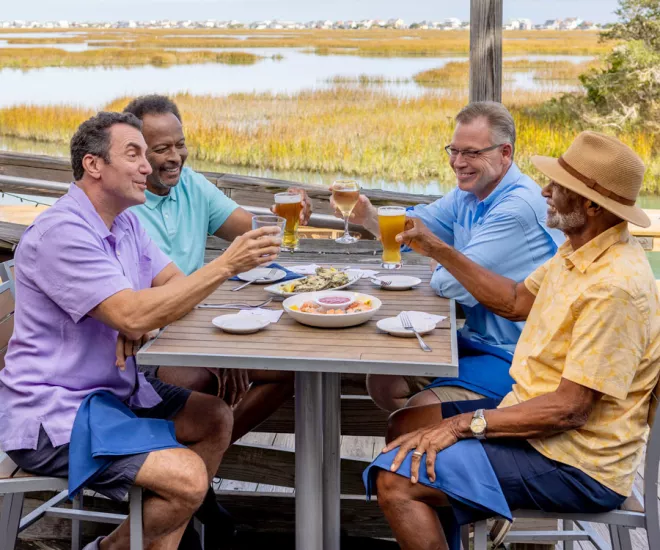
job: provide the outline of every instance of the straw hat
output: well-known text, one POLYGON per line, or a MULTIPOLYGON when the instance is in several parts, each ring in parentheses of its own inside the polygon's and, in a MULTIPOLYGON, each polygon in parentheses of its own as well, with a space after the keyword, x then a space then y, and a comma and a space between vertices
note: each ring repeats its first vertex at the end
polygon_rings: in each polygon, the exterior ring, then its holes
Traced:
POLYGON ((531 161, 540 171, 560 185, 594 202, 623 219, 640 227, 648 227, 651 223, 645 212, 634 204, 642 185, 645 167, 641 159, 628 147, 615 138, 596 132, 586 131, 579 134, 563 155, 558 158, 539 156, 532 156, 531 161))

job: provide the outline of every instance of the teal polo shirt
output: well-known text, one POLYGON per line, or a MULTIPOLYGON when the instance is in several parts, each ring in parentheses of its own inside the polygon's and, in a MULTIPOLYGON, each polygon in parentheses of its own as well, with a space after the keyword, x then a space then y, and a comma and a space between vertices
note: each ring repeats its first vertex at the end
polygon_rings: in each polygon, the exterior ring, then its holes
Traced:
POLYGON ((187 276, 203 266, 207 235, 215 233, 224 223, 238 205, 202 175, 184 166, 178 184, 170 190, 168 195, 162 196, 146 191, 146 203, 130 208, 137 216, 151 238, 158 246, 187 276))

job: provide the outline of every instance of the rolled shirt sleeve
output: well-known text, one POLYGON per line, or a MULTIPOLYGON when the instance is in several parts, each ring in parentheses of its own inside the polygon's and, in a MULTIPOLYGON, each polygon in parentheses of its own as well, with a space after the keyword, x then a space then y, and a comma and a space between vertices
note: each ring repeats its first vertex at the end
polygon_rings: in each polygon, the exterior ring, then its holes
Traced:
POLYGON ((572 330, 570 347, 568 351, 562 377, 576 383, 617 399, 625 399, 649 342, 650 334, 649 319, 642 305, 636 304, 630 294, 621 288, 609 284, 599 283, 587 289, 573 306, 573 315, 577 319, 572 330))
POLYGON ((456 194, 455 189, 446 195, 432 203, 427 205, 418 205, 408 209, 406 213, 408 217, 412 217, 420 219, 431 232, 448 244, 454 246, 454 240, 453 227, 456 220, 455 206, 456 194))
POLYGON ((30 276, 40 290, 52 300, 77 323, 95 307, 109 297, 123 290, 132 288, 132 284, 107 254, 99 237, 90 226, 83 221, 66 220, 57 225, 57 230, 50 229, 43 234, 32 250, 34 271, 30 276))
POLYGON ((548 270, 548 263, 553 260, 551 259, 541 265, 525 279, 524 283, 527 289, 535 296, 537 296, 544 279, 548 270))
MULTIPOLYGON (((523 228, 517 217, 509 213, 503 213, 490 216, 482 225, 474 227, 468 244, 459 251, 474 262, 487 269, 499 273, 506 272, 506 264, 516 258, 520 253, 521 247, 529 246, 523 236, 523 228)), ((438 295, 455 300, 461 304, 470 307, 476 306, 479 302, 443 267, 439 265, 432 277, 431 285, 438 295)))
POLYGON ((145 228, 138 222, 138 228, 141 250, 143 251, 143 255, 151 259, 151 281, 168 265, 173 261, 165 254, 149 236, 145 228))

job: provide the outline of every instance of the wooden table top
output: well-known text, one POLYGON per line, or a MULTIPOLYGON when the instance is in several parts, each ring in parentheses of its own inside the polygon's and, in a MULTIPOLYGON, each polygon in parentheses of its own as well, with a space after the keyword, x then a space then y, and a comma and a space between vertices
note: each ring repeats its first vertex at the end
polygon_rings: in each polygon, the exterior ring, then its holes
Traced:
MULTIPOLYGON (((431 274, 428 265, 404 265, 396 274, 416 276, 424 281, 414 289, 403 291, 382 290, 366 280, 361 280, 347 289, 377 296, 384 304, 369 322, 355 327, 336 329, 310 327, 300 324, 284 313, 278 322, 257 333, 246 335, 228 334, 213 326, 210 320, 219 315, 237 313, 233 310, 196 309, 164 329, 158 337, 138 353, 138 363, 143 365, 239 368, 323 372, 401 374, 435 376, 457 376, 458 360, 456 337, 456 318, 454 301, 438 297, 429 285, 431 274), (376 322, 380 319, 396 315, 403 310, 417 310, 448 317, 431 333, 423 336, 433 352, 421 351, 416 338, 402 338, 389 335, 377 329, 376 322)), ((258 303, 271 296, 263 290, 263 285, 253 284, 237 292, 230 291, 241 282, 227 281, 204 301, 208 303, 258 303)), ((282 300, 277 298, 268 307, 272 309, 282 309, 282 300)))

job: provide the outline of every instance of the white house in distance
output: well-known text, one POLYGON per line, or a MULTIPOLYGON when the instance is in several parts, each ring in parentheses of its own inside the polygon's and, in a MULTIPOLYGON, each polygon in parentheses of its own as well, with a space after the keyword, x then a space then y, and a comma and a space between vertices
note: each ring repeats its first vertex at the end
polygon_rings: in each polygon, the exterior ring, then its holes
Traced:
POLYGON ((531 20, 526 18, 519 18, 517 19, 513 19, 503 26, 505 30, 533 30, 533 25, 531 20))

